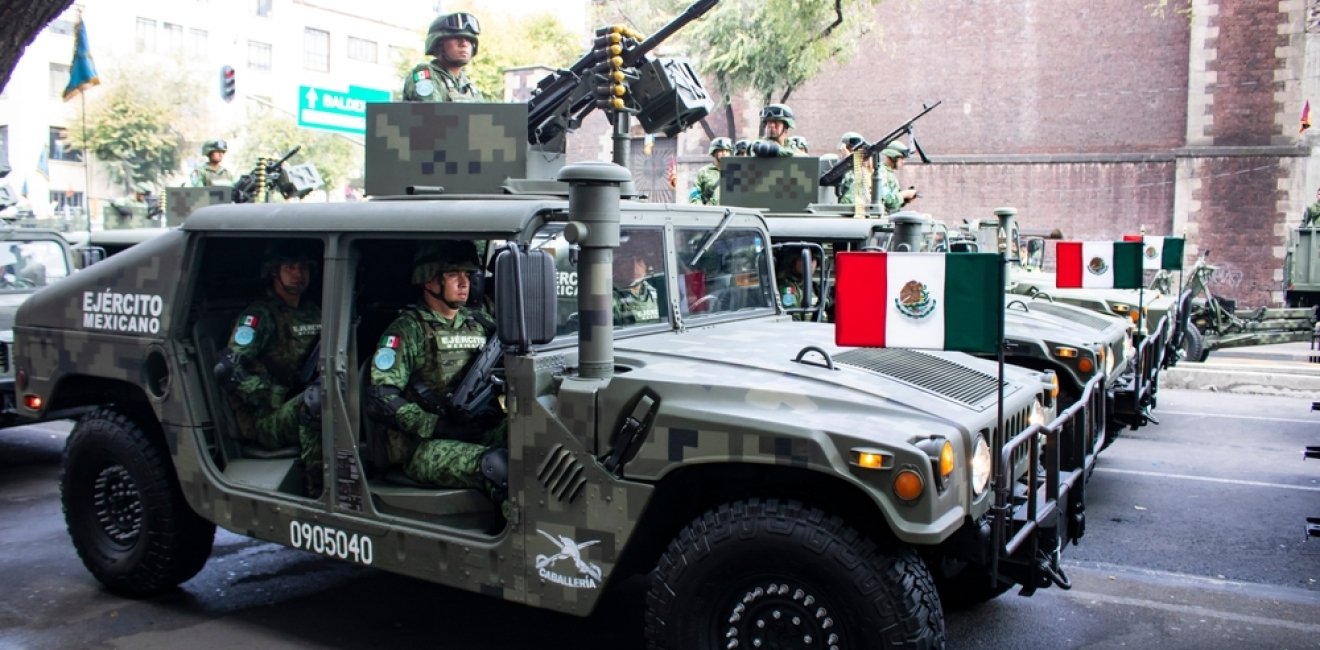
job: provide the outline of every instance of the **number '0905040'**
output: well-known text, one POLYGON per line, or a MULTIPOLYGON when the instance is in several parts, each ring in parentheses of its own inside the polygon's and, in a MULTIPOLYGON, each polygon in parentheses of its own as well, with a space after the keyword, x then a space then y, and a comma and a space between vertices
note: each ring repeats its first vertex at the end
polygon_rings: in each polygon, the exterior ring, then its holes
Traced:
POLYGON ((332 527, 293 520, 290 524, 290 544, 293 548, 308 550, 334 558, 356 562, 366 565, 372 565, 374 557, 373 543, 370 537, 344 531, 332 527))

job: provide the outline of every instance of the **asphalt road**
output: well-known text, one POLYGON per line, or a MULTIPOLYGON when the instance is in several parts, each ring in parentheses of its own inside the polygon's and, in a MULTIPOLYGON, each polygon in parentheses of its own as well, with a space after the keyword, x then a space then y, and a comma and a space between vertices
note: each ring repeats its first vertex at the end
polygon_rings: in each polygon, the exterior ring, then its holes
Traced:
MULTIPOLYGON (((1073 590, 1048 589, 1024 599, 1011 593, 975 609, 947 614, 950 648, 1320 648, 1320 540, 1303 541, 1304 517, 1320 515, 1320 462, 1302 462, 1301 448, 1320 443, 1320 413, 1311 413, 1309 400, 1166 390, 1160 394, 1160 425, 1127 432, 1106 452, 1088 490, 1088 530, 1080 545, 1066 549, 1065 564, 1073 590)), ((58 467, 67 424, 49 424, 0 431, 0 608, 0 648, 65 649, 341 648, 420 647, 464 650, 511 648, 629 649, 643 647, 641 628, 644 583, 636 579, 615 592, 591 618, 580 619, 505 603, 220 532, 207 567, 172 596, 132 602, 103 592, 84 569, 67 539, 58 498, 58 467)))

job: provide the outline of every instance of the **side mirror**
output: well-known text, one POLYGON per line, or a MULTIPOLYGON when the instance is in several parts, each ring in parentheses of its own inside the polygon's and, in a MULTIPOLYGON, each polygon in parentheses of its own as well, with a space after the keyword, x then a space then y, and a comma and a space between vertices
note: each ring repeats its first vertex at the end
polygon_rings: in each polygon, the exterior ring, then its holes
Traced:
POLYGON ((557 302, 554 261, 550 254, 542 250, 526 251, 515 246, 504 249, 496 258, 495 273, 495 290, 497 331, 502 343, 524 348, 528 345, 547 343, 555 337, 557 322, 557 302))
POLYGON ((107 256, 106 250, 99 246, 88 246, 77 249, 81 257, 78 260, 80 269, 84 269, 94 264, 104 260, 107 256))
POLYGON ((1026 248, 1027 252, 1024 266, 1034 269, 1038 269, 1043 268, 1043 260, 1045 247, 1045 243, 1044 239, 1037 237, 1031 237, 1026 242, 1026 248))

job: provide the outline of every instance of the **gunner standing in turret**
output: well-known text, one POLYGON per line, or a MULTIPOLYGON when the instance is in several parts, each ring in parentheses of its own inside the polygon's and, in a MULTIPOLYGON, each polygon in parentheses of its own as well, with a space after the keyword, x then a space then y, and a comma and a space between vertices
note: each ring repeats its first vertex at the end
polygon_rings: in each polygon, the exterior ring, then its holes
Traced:
POLYGON ((479 90, 464 73, 463 68, 477 55, 480 30, 478 21, 473 15, 461 12, 440 15, 429 27, 425 43, 425 53, 434 57, 431 61, 415 66, 404 81, 403 101, 440 102, 482 102, 484 98, 479 90))

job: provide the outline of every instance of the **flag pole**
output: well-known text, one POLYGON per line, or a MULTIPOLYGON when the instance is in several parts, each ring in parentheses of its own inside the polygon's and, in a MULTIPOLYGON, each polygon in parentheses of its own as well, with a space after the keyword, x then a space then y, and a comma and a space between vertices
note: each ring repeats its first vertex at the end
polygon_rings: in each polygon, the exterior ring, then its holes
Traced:
POLYGON ((997 382, 997 402, 996 425, 992 442, 992 481, 994 485, 994 501, 992 505, 995 523, 992 527, 992 539, 994 551, 991 557, 990 578, 992 587, 998 582, 998 567, 1001 550, 1005 543, 1004 535, 1008 520, 1008 469, 1002 464, 1002 450, 1008 437, 1004 429, 1004 405, 1005 355, 1003 342, 1006 316, 1005 292, 1008 260, 1007 255, 1008 246, 1006 231, 1001 227, 998 232, 998 305, 996 351, 998 377, 997 382))
POLYGON ((81 114, 80 120, 81 124, 82 140, 84 147, 85 184, 84 201, 84 211, 86 219, 86 228, 90 238, 92 230, 91 200, 92 184, 92 152, 88 142, 86 120, 86 92, 80 92, 81 104, 80 110, 81 114))

